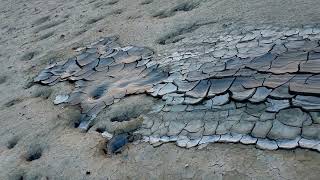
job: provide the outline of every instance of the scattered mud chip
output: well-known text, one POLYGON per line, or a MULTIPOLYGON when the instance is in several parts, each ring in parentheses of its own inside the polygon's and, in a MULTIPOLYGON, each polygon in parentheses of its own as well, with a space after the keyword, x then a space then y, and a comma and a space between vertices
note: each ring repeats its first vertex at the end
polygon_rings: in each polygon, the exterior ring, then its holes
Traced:
POLYGON ((18 98, 11 100, 3 105, 6 107, 10 107, 13 106, 22 102, 23 100, 19 98, 18 98))
POLYGON ((43 150, 43 149, 38 146, 36 146, 31 148, 30 148, 26 155, 26 161, 30 162, 41 158, 43 150))
POLYGON ((129 138, 128 134, 119 134, 117 135, 116 135, 112 138, 110 140, 107 144, 107 154, 113 154, 120 153, 123 149, 123 147, 129 142, 128 140, 128 136, 129 138))
POLYGON ((37 52, 29 52, 25 54, 21 57, 21 61, 27 61, 31 60, 36 56, 37 52))

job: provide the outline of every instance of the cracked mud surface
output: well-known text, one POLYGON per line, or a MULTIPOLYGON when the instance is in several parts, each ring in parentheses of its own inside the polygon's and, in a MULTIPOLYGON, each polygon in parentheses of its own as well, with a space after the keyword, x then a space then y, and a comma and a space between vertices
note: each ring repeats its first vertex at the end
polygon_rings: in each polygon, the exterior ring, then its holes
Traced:
MULTIPOLYGON (((0 112, 1 125, 0 171, 1 179, 100 179, 150 178, 175 179, 317 179, 319 163, 318 143, 319 135, 318 66, 318 40, 319 4, 314 1, 284 1, 280 3, 273 1, 231 1, 139 1, 131 2, 121 1, 58 1, 47 4, 40 1, 1 1, 1 18, 6 20, 0 27, 1 59, 0 89, 2 93, 0 112), (104 153, 106 140, 104 131, 115 133, 128 132, 143 135, 143 139, 127 144, 120 154, 109 156, 104 153), (103 47, 97 48, 102 56, 112 55, 113 62, 92 56, 80 59, 81 52, 73 51, 105 37, 119 36, 118 42, 111 38, 111 45, 118 53, 107 51, 103 47), (33 83, 34 78, 49 64, 63 64, 69 59, 65 69, 58 66, 53 74, 52 67, 47 69, 50 75, 41 83, 54 85, 49 87, 33 83), (73 96, 57 96, 85 92, 73 98, 73 104, 80 103, 80 107, 58 104, 73 96), (178 146, 187 147, 199 146, 190 149, 180 148, 167 141, 175 141, 178 146), (242 142, 237 144, 229 143, 205 143, 205 142, 242 142), (265 149, 280 149, 276 151, 259 150, 254 147, 265 149), (88 130, 85 134, 75 125, 88 130), (74 83, 57 81, 73 79, 74 83), (92 77, 82 84, 81 79, 92 77), (98 71, 99 64, 104 66, 98 71), (152 146, 142 141, 148 141, 152 146)), ((95 55, 96 48, 88 48, 88 52, 95 55)))
MULTIPOLYGON (((319 97, 320 75, 320 30, 316 27, 309 27, 302 29, 283 29, 268 26, 260 28, 256 27, 239 32, 234 29, 226 29, 227 33, 199 37, 187 38, 175 43, 178 48, 169 51, 177 50, 168 56, 154 55, 150 49, 132 46, 120 47, 116 42, 116 38, 104 38, 87 47, 78 55, 69 59, 65 62, 50 65, 42 71, 33 81, 48 85, 54 85, 59 82, 67 80, 76 84, 73 92, 59 104, 65 102, 72 105, 80 104, 81 116, 79 128, 87 130, 94 124, 94 120, 102 110, 131 95, 140 94, 147 94, 166 101, 157 103, 152 111, 145 114, 141 114, 143 123, 133 133, 142 135, 146 141, 157 146, 167 142, 176 142, 178 146, 190 148, 198 145, 216 142, 240 142, 244 144, 256 144, 258 148, 273 150, 280 148, 289 149, 299 147, 312 149, 320 151, 320 130, 319 121, 320 101, 319 97)), ((121 121, 130 121, 129 117, 121 121)))

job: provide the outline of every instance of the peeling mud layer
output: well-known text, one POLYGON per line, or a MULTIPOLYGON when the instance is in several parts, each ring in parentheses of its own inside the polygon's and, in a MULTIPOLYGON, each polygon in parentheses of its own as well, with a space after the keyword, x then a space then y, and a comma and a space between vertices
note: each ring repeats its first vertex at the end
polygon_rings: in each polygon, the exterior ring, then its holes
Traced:
MULTIPOLYGON (((320 90, 320 48, 319 44, 320 36, 320 29, 311 27, 303 29, 284 29, 269 27, 256 28, 244 31, 230 30, 226 33, 184 40, 176 44, 178 48, 170 55, 155 59, 152 51, 146 48, 131 46, 121 48, 115 41, 115 38, 105 38, 85 48, 83 52, 67 61, 60 64, 53 64, 43 70, 34 80, 43 84, 53 85, 61 81, 69 80, 75 83, 75 89, 64 102, 74 105, 80 104, 82 115, 80 121, 79 128, 88 130, 101 110, 113 104, 130 95, 145 93, 165 101, 157 103, 152 111, 146 114, 141 114, 143 123, 132 133, 142 135, 145 141, 157 146, 167 142, 176 142, 178 146, 190 148, 198 145, 216 142, 240 142, 244 144, 253 144, 262 149, 274 150, 279 148, 290 149, 298 147, 314 149, 320 152, 320 128, 319 124, 320 112, 320 90)), ((118 122, 131 120, 118 118, 118 122)))
POLYGON ((0 0, 0 113, 0 179, 206 179, 320 179, 319 133, 319 41, 320 3, 315 0, 245 0, 241 1, 233 0, 160 0, 76 0, 64 1, 16 0, 12 1, 0 0))

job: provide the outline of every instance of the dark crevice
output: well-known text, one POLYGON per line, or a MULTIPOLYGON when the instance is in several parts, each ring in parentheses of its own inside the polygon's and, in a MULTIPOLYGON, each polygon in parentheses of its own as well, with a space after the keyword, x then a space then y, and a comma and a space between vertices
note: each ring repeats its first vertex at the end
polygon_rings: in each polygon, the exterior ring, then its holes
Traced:
POLYGON ((96 130, 96 132, 101 133, 105 132, 106 130, 106 128, 104 127, 98 127, 96 130))
POLYGON ((37 147, 31 147, 31 149, 29 151, 26 156, 26 161, 29 161, 30 162, 41 158, 43 150, 42 149, 42 148, 35 146, 37 147))

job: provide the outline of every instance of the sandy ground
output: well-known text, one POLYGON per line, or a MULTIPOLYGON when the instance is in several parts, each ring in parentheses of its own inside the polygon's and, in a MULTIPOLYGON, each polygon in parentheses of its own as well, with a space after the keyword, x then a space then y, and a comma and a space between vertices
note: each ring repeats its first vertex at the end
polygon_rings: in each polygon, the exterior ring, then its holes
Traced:
POLYGON ((286 0, 282 1, 272 0, 242 0, 191 1, 163 0, 159 1, 145 0, 138 1, 124 0, 95 1, 91 0, 50 1, 30 0, 0 0, 0 7, 0 129, 0 179, 318 179, 320 174, 319 168, 320 162, 319 153, 301 149, 292 150, 264 151, 256 149, 252 146, 228 144, 214 144, 202 149, 181 149, 172 144, 166 144, 155 148, 147 144, 130 145, 120 154, 113 156, 106 156, 102 150, 106 140, 93 130, 83 134, 72 126, 78 118, 79 110, 75 107, 54 106, 52 101, 57 94, 70 91, 72 87, 65 82, 50 88, 32 84, 32 78, 48 63, 63 60, 75 54, 74 49, 104 36, 118 35, 122 44, 126 45, 131 44, 150 47, 158 52, 168 49, 175 44, 161 44, 161 40, 171 34, 177 33, 193 24, 204 23, 209 24, 180 35, 184 36, 219 31, 225 27, 234 24, 240 27, 268 24, 276 26, 292 27, 318 24, 320 20, 320 3, 315 0, 286 0), (189 3, 187 8, 177 11, 175 7, 181 7, 185 2, 189 3), (30 162, 36 155, 40 158, 30 162))

